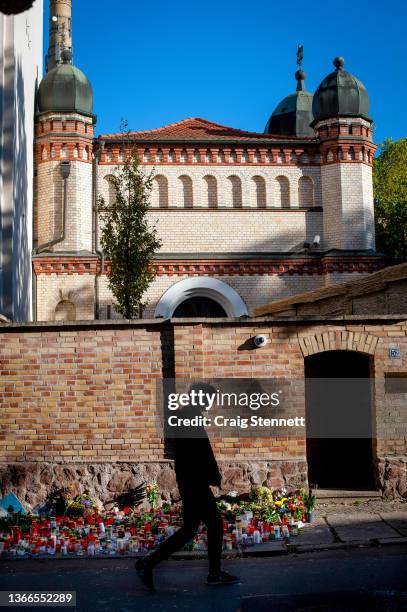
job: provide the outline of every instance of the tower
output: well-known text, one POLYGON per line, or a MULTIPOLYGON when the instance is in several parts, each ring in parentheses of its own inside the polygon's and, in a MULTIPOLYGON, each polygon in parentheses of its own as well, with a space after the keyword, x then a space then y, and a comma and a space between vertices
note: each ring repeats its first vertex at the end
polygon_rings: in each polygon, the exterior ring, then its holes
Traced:
MULTIPOLYGON (((48 52, 48 72, 41 82, 38 91, 38 110, 35 121, 35 161, 36 165, 34 241, 34 270, 39 270, 39 258, 47 256, 52 266, 62 266, 61 256, 75 258, 92 254, 92 219, 93 173, 92 169, 94 129, 95 117, 93 113, 93 94, 91 85, 84 73, 72 64, 72 55, 70 47, 71 0, 50 0, 51 16, 57 16, 59 29, 63 28, 69 33, 60 49, 54 29, 54 21, 50 21, 50 46, 48 52)), ((62 284, 51 301, 54 309, 59 300, 64 299, 63 278, 58 276, 52 290, 44 288, 43 278, 37 279, 37 314, 41 312, 41 290, 48 294, 48 298, 57 285, 62 284)), ((86 294, 86 301, 90 299, 90 288, 84 287, 80 285, 86 294)), ((50 312, 43 312, 40 318, 52 318, 50 312)))
POLYGON ((49 46, 46 61, 46 68, 48 73, 51 70, 57 65, 62 63, 62 53, 65 49, 72 53, 71 7, 71 0, 50 0, 49 42, 49 46))
POLYGON ((314 117, 313 126, 320 141, 324 239, 324 248, 345 251, 374 251, 375 247, 372 175, 372 165, 375 146, 372 141, 372 121, 369 117, 369 98, 365 87, 358 79, 344 69, 344 59, 338 56, 334 61, 335 70, 322 81, 314 95, 312 108, 314 117))

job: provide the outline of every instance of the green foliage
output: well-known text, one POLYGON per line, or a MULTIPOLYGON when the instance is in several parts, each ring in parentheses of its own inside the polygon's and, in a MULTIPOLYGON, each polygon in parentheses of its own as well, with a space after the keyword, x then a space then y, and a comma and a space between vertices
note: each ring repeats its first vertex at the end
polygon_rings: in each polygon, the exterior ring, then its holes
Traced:
POLYGON ((302 497, 303 498, 303 502, 305 507, 308 512, 312 512, 315 508, 316 502, 316 497, 317 496, 313 495, 311 488, 308 493, 304 493, 302 497))
POLYGON ((137 154, 134 149, 124 164, 120 165, 110 180, 115 196, 114 202, 108 207, 103 197, 99 196, 99 211, 103 226, 101 232, 101 245, 106 257, 110 262, 109 286, 117 302, 117 308, 121 315, 128 319, 139 317, 141 310, 145 305, 142 301, 143 296, 154 277, 151 261, 154 254, 161 246, 155 226, 151 226, 147 217, 149 206, 149 196, 151 191, 153 177, 152 173, 145 175, 140 168, 137 154))
POLYGON ((21 511, 15 512, 12 506, 9 506, 7 510, 8 516, 0 518, 0 530, 6 530, 12 526, 17 526, 23 531, 29 530, 31 523, 33 519, 33 516, 29 514, 23 514, 21 511))
POLYGON ((146 485, 146 496, 151 506, 154 510, 157 506, 157 502, 159 497, 159 493, 160 493, 158 485, 155 483, 151 483, 146 485))
POLYGON ((376 244, 377 250, 385 253, 395 262, 401 262, 407 260, 407 138, 403 138, 397 141, 386 140, 382 146, 378 157, 374 160, 373 169, 373 180, 375 204, 376 232, 376 244))
POLYGON ((87 490, 83 493, 78 495, 73 498, 68 504, 66 510, 66 515, 74 517, 79 517, 83 516, 86 510, 90 510, 96 507, 95 502, 87 490))
POLYGON ((256 503, 261 505, 266 504, 273 504, 273 494, 272 490, 267 487, 261 486, 257 486, 252 489, 251 494, 251 499, 256 503))

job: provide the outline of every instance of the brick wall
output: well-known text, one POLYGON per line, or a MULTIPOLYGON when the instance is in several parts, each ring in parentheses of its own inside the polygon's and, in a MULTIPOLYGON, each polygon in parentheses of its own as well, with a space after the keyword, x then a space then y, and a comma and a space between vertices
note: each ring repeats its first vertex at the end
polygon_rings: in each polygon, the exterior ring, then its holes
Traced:
MULTIPOLYGON (((367 324, 350 317, 349 321, 272 321, 251 319, 244 321, 179 320, 171 324, 165 321, 141 321, 130 324, 110 322, 2 327, 0 331, 0 393, 2 402, 0 471, 7 480, 10 469, 24 470, 28 466, 48 466, 58 479, 57 465, 76 467, 80 463, 90 479, 96 473, 123 469, 124 463, 136 471, 152 463, 157 477, 169 462, 157 424, 156 383, 162 376, 184 378, 219 377, 277 377, 298 378, 304 375, 304 356, 327 350, 355 350, 371 355, 375 384, 375 421, 377 430, 376 461, 378 483, 387 494, 407 494, 405 471, 407 456, 406 438, 400 435, 400 427, 407 425, 404 398, 386 394, 384 380, 386 373, 407 372, 407 323, 390 317, 367 324), (247 341, 258 333, 266 333, 270 341, 262 350, 251 350, 247 341), (395 344, 401 349, 401 359, 389 358, 389 348, 395 344)), ((214 440, 215 452, 223 467, 225 479, 236 486, 251 482, 267 483, 273 486, 303 482, 306 478, 305 439, 269 438, 230 439, 214 440)))

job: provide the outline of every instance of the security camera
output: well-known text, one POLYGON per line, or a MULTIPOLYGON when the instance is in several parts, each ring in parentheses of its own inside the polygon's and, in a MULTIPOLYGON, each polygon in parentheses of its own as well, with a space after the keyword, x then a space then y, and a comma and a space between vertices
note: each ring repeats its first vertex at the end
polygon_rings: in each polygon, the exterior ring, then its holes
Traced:
POLYGON ((254 338, 254 344, 256 348, 260 348, 266 345, 268 341, 268 340, 267 336, 263 335, 256 335, 254 338))
POLYGON ((318 247, 320 243, 320 235, 315 235, 313 241, 313 245, 314 247, 318 247))

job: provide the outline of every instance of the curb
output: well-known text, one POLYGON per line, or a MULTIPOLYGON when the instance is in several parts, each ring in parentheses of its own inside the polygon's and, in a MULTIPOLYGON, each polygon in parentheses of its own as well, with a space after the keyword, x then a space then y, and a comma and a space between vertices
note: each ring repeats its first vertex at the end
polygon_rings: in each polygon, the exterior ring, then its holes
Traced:
MULTIPOLYGON (((281 547, 265 550, 254 550, 248 549, 240 551, 235 550, 222 553, 222 559, 230 559, 261 558, 330 550, 335 550, 396 545, 407 545, 407 537, 396 537, 392 538, 385 538, 365 540, 354 540, 346 542, 336 542, 325 544, 300 544, 282 543, 281 547)), ((41 556, 31 557, 27 556, 21 557, 8 557, 4 556, 0 557, 0 563, 9 562, 29 561, 33 560, 42 562, 46 561, 99 560, 105 561, 110 560, 128 560, 141 558, 145 555, 141 553, 137 554, 127 555, 74 556, 41 556)), ((169 558, 174 561, 187 560, 207 560, 207 555, 205 551, 185 551, 175 553, 169 558)))

